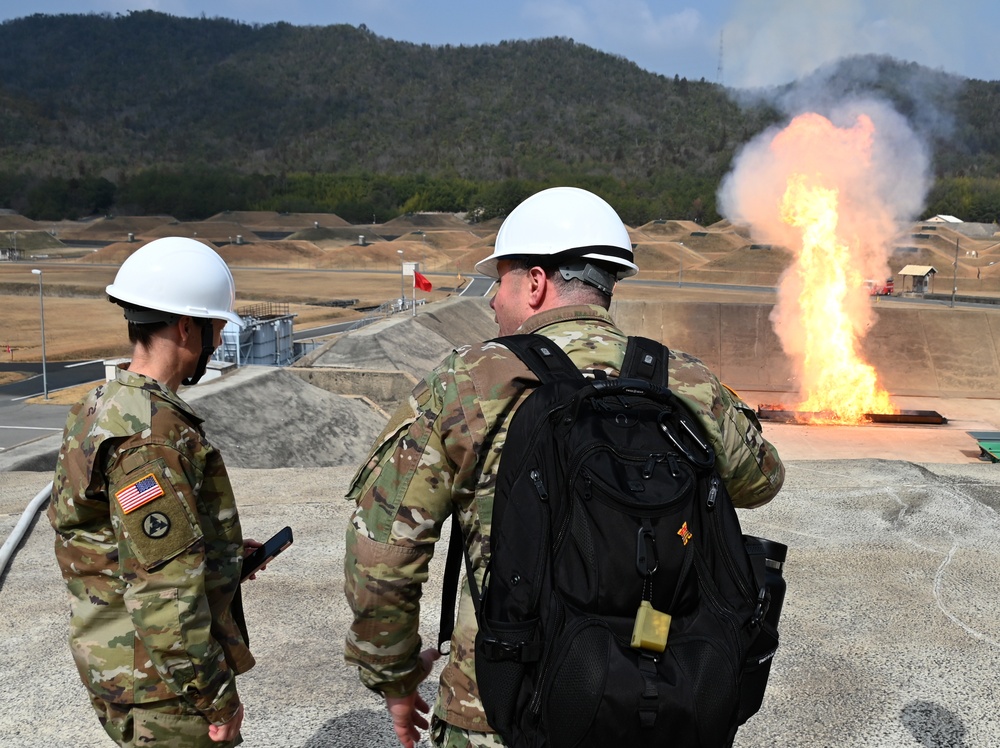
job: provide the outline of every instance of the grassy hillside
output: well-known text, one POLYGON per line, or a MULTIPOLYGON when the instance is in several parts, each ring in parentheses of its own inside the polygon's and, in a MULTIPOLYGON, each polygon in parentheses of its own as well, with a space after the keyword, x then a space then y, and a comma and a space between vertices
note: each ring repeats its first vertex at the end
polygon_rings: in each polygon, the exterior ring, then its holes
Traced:
MULTIPOLYGON (((431 47, 381 38, 362 26, 295 27, 288 24, 249 25, 222 19, 186 19, 145 10, 121 15, 34 15, 0 25, 0 205, 47 218, 123 209, 198 217, 224 209, 337 210, 354 220, 385 219, 405 209, 479 210, 485 218, 499 213, 540 183, 596 184, 636 203, 635 220, 665 217, 715 221, 715 189, 740 145, 782 116, 770 102, 795 93, 795 87, 739 99, 717 84, 649 73, 627 60, 563 39, 505 42, 495 45, 431 47)), ((933 141, 939 177, 996 180, 1000 175, 1000 83, 962 80, 909 63, 870 57, 846 61, 817 73, 829 88, 847 93, 873 91, 892 100, 933 141)), ((968 220, 980 220, 993 209, 960 196, 969 185, 959 184, 948 194, 970 206, 968 220)))
POLYGON ((652 75, 630 62, 560 38, 486 46, 435 47, 391 41, 351 26, 296 27, 286 24, 252 26, 219 19, 182 19, 148 11, 123 15, 34 16, 0 24, 0 134, 0 163, 13 164, 29 153, 38 169, 52 171, 68 163, 89 171, 180 164, 230 165, 245 171, 364 170, 395 174, 420 172, 483 179, 549 176, 554 170, 595 171, 627 180, 681 168, 717 175, 727 167, 735 146, 775 116, 766 106, 743 111, 716 85, 652 75))

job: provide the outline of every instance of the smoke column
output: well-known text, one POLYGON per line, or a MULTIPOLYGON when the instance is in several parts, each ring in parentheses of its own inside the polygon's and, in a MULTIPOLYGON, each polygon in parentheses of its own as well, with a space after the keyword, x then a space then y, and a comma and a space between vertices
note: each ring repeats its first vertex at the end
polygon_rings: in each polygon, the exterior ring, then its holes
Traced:
POLYGON ((824 116, 814 112, 799 115, 783 129, 774 128, 761 134, 742 149, 719 190, 720 210, 732 223, 749 226, 756 240, 787 247, 797 258, 779 281, 778 302, 770 317, 783 347, 795 365, 799 386, 811 397, 810 387, 825 386, 815 368, 820 346, 829 346, 842 331, 828 331, 826 341, 810 327, 809 316, 831 320, 843 314, 851 351, 857 351, 853 341, 862 338, 872 321, 873 309, 861 286, 864 279, 884 280, 890 276, 888 262, 896 237, 908 227, 922 209, 929 185, 927 151, 903 118, 885 103, 869 100, 842 105, 824 116), (801 223, 789 222, 786 192, 796 182, 835 195, 828 242, 837 251, 824 258, 819 274, 802 272, 805 250, 813 239, 801 223), (827 280, 839 282, 827 288, 816 288, 827 280))

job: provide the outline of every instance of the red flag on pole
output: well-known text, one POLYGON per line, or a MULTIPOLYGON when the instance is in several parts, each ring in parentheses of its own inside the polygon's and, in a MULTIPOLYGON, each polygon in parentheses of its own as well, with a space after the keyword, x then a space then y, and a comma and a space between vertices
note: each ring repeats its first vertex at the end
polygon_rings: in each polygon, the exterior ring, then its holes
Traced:
POLYGON ((427 278, 418 272, 414 270, 414 287, 425 292, 430 292, 432 289, 432 284, 427 278))

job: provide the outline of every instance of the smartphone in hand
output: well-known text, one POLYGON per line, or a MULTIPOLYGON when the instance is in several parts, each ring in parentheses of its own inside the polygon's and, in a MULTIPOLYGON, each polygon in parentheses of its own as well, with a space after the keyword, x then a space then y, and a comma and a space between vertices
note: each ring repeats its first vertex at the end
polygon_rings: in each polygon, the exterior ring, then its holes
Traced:
POLYGON ((293 538, 291 527, 286 526, 247 556, 243 560, 241 572, 241 582, 253 574, 292 544, 293 538))

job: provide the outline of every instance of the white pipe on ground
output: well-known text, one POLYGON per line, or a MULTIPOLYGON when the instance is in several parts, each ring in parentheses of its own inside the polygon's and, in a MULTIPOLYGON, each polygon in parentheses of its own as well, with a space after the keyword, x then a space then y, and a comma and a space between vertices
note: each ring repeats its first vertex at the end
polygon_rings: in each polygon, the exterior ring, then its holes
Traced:
POLYGON ((0 549, 0 576, 2 576, 21 541, 44 502, 50 497, 53 485, 51 481, 30 502, 11 534, 0 549))

